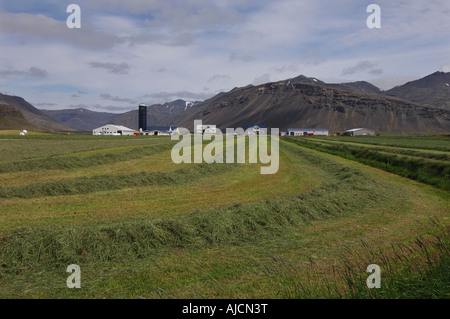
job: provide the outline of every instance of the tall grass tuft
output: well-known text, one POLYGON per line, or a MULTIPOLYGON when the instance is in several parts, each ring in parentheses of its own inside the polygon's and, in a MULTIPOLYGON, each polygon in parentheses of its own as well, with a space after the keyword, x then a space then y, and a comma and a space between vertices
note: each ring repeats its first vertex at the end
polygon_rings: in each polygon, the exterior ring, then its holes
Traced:
MULTIPOLYGON (((283 279, 283 298, 329 298, 372 299, 419 299, 450 298, 450 227, 444 225, 439 221, 432 219, 430 227, 434 228, 434 235, 425 236, 417 233, 415 240, 409 244, 395 242, 390 244, 390 249, 371 250, 365 242, 361 241, 359 248, 351 249, 347 247, 343 247, 336 265, 320 270, 313 264, 307 276, 310 280, 300 282, 296 279, 290 282, 283 279), (368 289, 367 284, 367 279, 370 274, 365 271, 370 264, 378 264, 381 269, 381 288, 368 289)), ((281 278, 289 277, 289 272, 283 272, 281 278)))

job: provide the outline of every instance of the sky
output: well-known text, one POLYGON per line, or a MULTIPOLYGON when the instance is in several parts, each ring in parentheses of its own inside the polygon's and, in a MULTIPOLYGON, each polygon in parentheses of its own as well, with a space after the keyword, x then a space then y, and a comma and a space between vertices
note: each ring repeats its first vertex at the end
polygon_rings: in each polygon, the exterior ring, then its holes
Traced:
POLYGON ((127 0, 40 0, 0 0, 0 93, 21 96, 38 108, 53 110, 83 107, 95 111, 119 113, 135 109, 139 103, 154 104, 183 99, 191 101, 203 100, 234 88, 288 79, 302 74, 331 83, 365 80, 385 90, 439 71, 450 72, 450 0, 338 0, 334 1, 324 0, 127 0), (366 21, 371 14, 366 8, 371 4, 378 4, 381 10, 381 28, 369 28, 366 21), (80 6, 81 28, 68 28, 66 21, 71 14, 66 8, 72 3, 80 6))

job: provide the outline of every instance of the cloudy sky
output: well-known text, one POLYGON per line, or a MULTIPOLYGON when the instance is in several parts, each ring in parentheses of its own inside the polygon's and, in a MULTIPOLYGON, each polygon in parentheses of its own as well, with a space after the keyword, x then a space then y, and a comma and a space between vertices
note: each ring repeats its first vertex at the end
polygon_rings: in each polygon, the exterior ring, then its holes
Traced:
POLYGON ((202 100, 237 87, 286 79, 302 74, 330 82, 365 80, 385 89, 422 77, 437 71, 450 72, 450 1, 446 0, 338 0, 334 1, 324 0, 149 0, 40 0, 0 0, 0 93, 23 96, 38 108, 57 109, 84 107, 97 111, 122 112, 137 108, 138 103, 163 103, 180 98, 188 100, 202 100), (381 29, 368 29, 366 22, 370 14, 365 11, 372 2, 381 6, 381 29), (73 3, 81 7, 81 29, 68 29, 66 22, 68 17, 67 6, 73 3))

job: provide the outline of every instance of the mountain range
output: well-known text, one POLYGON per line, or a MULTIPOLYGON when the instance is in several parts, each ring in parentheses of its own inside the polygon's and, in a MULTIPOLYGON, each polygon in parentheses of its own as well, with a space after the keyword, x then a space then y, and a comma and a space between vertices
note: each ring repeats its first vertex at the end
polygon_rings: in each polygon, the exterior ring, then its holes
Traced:
POLYGON ((445 109, 450 111, 450 73, 436 72, 422 79, 406 83, 406 84, 394 88, 385 92, 385 95, 399 98, 418 103, 430 105, 445 109))
POLYGON ((51 118, 61 123, 78 131, 90 131, 107 123, 112 122, 117 115, 112 113, 102 112, 97 112, 84 108, 76 108, 78 109, 58 110, 40 110, 45 114, 51 118))
POLYGON ((450 130, 450 111, 441 108, 423 105, 399 99, 376 94, 361 93, 356 90, 346 90, 333 88, 326 85, 296 83, 282 81, 262 85, 255 87, 248 87, 237 89, 223 95, 217 96, 191 109, 187 112, 179 113, 165 119, 168 125, 178 125, 192 130, 194 119, 202 119, 204 124, 213 124, 222 129, 240 127, 247 128, 249 124, 262 124, 268 127, 275 127, 284 130, 291 128, 328 128, 330 132, 341 132, 351 128, 364 127, 373 129, 379 132, 390 133, 422 133, 445 132, 450 130))
POLYGON ((282 81, 234 89, 227 93, 222 93, 184 112, 175 114, 162 120, 165 125, 180 126, 192 130, 194 119, 202 119, 204 124, 217 125, 220 129, 241 127, 245 128, 254 124, 263 124, 267 127, 277 127, 283 130, 290 128, 328 128, 330 132, 341 132, 348 129, 366 126, 379 132, 390 133, 418 134, 450 131, 450 110, 445 103, 450 101, 450 73, 437 72, 424 78, 384 92, 372 84, 364 81, 336 84, 331 84, 303 75, 282 81), (416 90, 420 90, 420 94, 410 94, 416 90))
MULTIPOLYGON (((157 104, 148 106, 147 113, 147 122, 149 126, 165 125, 164 123, 169 120, 165 120, 179 113, 183 113, 187 111, 192 107, 197 105, 202 102, 196 101, 185 101, 180 99, 175 101, 163 104, 157 104)), ((138 130, 138 112, 137 107, 136 109, 117 116, 111 121, 111 124, 123 125, 133 129, 138 130)))
POLYGON ((73 131, 75 130, 49 117, 42 111, 38 109, 21 97, 6 95, 0 93, 0 129, 25 129, 34 128, 40 131, 73 131), (10 125, 15 122, 18 124, 16 125, 10 125))
MULTIPOLYGON (((148 106, 148 125, 168 125, 185 127, 192 130, 194 119, 202 119, 204 124, 217 125, 220 129, 240 127, 245 128, 253 124, 263 124, 267 127, 277 127, 281 129, 305 127, 328 128, 331 133, 357 127, 365 127, 387 133, 429 133, 450 131, 450 73, 437 72, 418 80, 413 81, 386 91, 381 90, 370 83, 363 81, 335 84, 326 83, 318 79, 301 75, 291 79, 254 86, 250 85, 240 88, 235 88, 229 92, 223 92, 203 102, 189 102, 180 99, 169 103, 148 106)), ((65 110, 39 110, 21 98, 0 94, 0 129, 11 128, 15 126, 20 129, 29 122, 29 127, 53 131, 88 131, 105 124, 118 124, 137 129, 138 123, 138 109, 121 114, 91 111, 85 108, 65 110)))

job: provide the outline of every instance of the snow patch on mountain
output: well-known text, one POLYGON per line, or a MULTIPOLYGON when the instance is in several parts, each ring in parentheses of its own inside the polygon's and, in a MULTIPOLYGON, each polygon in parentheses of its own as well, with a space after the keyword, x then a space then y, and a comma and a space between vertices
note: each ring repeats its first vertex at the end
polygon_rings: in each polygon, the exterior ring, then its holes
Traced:
POLYGON ((185 109, 183 110, 187 110, 187 109, 192 107, 202 102, 198 101, 185 101, 185 109))

